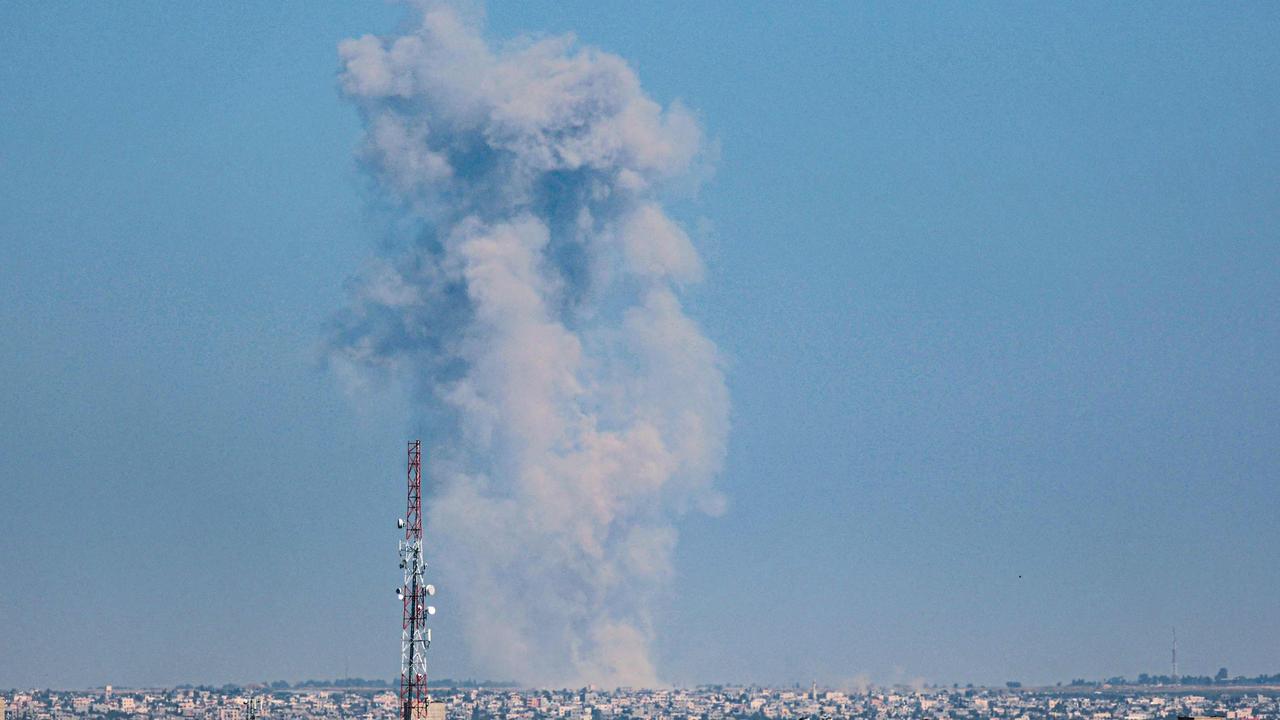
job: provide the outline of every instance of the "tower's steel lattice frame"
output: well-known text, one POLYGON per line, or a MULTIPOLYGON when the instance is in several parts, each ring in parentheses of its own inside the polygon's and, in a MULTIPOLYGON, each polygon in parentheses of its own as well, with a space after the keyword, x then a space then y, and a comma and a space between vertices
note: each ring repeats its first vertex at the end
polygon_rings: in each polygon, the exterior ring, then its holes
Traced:
POLYGON ((413 441, 408 444, 408 459, 407 482, 408 487, 407 512, 403 520, 405 535, 399 544, 400 564, 404 572, 404 585, 400 592, 403 602, 401 669, 399 697, 403 720, 426 720, 428 707, 426 651, 431 641, 431 631, 426 625, 426 616, 435 610, 427 604, 427 598, 435 589, 426 583, 424 575, 426 564, 423 554, 422 504, 421 495, 421 441, 413 441))

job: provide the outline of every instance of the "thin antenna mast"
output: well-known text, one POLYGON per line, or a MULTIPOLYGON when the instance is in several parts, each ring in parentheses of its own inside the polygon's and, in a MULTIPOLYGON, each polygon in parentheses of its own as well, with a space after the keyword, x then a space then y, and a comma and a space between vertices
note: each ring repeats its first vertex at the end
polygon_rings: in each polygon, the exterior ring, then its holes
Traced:
POLYGON ((397 525, 405 530, 405 538, 399 542, 400 566, 404 572, 403 585, 396 590, 403 603, 401 673, 399 698, 401 706, 401 720, 426 720, 428 706, 426 652, 431 640, 431 631, 426 626, 426 616, 435 614, 436 608, 427 604, 427 597, 435 594, 435 587, 425 582, 424 571, 427 564, 423 556, 423 543, 421 489, 421 441, 408 442, 408 459, 407 480, 408 492, 406 516, 398 521, 397 525))
POLYGON ((1176 626, 1172 628, 1172 644, 1171 653, 1172 675, 1172 683, 1177 685, 1178 681, 1177 648, 1176 626))

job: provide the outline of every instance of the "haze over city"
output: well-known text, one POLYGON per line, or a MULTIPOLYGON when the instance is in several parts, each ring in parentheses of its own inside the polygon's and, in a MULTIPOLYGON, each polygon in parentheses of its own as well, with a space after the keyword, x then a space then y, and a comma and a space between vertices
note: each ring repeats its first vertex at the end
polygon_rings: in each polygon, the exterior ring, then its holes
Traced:
MULTIPOLYGON (((1039 704, 1025 686, 1179 674, 1221 683, 1280 673, 1280 523, 1280 79, 1280 8, 1273 4, 586 3, 526 3, 0 4, 0 586, 0 688, 163 687, 399 676, 405 442, 421 438, 425 554, 433 588, 431 676, 509 681, 532 687, 715 687, 678 700, 728 714, 989 712, 1039 704), (970 685, 1006 688, 929 700, 849 695, 869 687, 970 685), (751 684, 801 687, 784 695, 745 688, 751 684)), ((1272 715, 1275 697, 1152 701, 1141 695, 1061 701, 1071 713, 1272 715)), ((456 692, 446 702, 457 717, 522 717, 528 698, 456 692)), ((537 702, 620 717, 673 697, 587 698, 586 692, 537 702)), ((120 700, 23 697, 30 718, 120 711, 120 700)), ((223 697, 203 690, 139 701, 179 715, 223 697)), ((380 686, 314 712, 381 713, 380 686)))

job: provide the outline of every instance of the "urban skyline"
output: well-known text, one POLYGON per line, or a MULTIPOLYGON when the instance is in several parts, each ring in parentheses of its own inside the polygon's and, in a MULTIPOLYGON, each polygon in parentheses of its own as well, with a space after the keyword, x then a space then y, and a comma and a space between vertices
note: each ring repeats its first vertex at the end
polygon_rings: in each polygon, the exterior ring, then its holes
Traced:
MULTIPOLYGON (((1275 717, 1280 711, 1279 689, 1171 694, 1164 692, 1130 693, 1074 692, 1060 688, 1026 690, 979 688, 862 688, 838 690, 811 685, 806 688, 773 688, 754 686, 710 685, 689 689, 637 689, 599 690, 591 687, 565 690, 446 689, 437 696, 451 717, 516 720, 630 718, 655 720, 680 719, 846 717, 919 719, 1009 717, 1097 720, 1112 718, 1139 720, 1185 717, 1218 717, 1234 720, 1275 717)), ((255 694, 234 688, 217 689, 189 688, 154 691, 115 691, 110 687, 91 693, 16 692, 8 694, 20 720, 54 720, 58 718, 174 718, 205 717, 220 720, 245 720, 249 717, 334 718, 375 719, 395 710, 399 697, 392 691, 273 691, 255 694)))

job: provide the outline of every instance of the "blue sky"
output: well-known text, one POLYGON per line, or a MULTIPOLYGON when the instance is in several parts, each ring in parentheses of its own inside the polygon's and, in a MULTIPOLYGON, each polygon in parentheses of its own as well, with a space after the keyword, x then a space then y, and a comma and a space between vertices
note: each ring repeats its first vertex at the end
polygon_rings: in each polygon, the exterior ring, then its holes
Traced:
MULTIPOLYGON (((683 522, 674 585, 660 616, 659 668, 670 681, 817 681, 1039 682, 1166 669, 1170 626, 1178 626, 1183 672, 1277 673, 1280 523, 1280 318, 1280 12, 1271 4, 900 5, 533 2, 489 7, 490 36, 568 32, 628 60, 655 99, 691 106, 719 149, 714 178, 676 208, 707 260, 706 281, 688 298, 691 311, 727 357, 734 423, 722 488, 729 512, 683 522)), ((6 3, 0 13, 0 487, 0 687, 250 681, 396 673, 394 519, 402 502, 402 442, 417 431, 394 396, 349 402, 320 361, 325 323, 344 302, 344 285, 388 235, 353 156, 361 124, 335 85, 339 39, 395 30, 404 10, 380 3, 227 7, 137 3, 122 7, 6 3)), ((450 623, 450 598, 442 592, 432 673, 456 677, 480 674, 450 623)))

